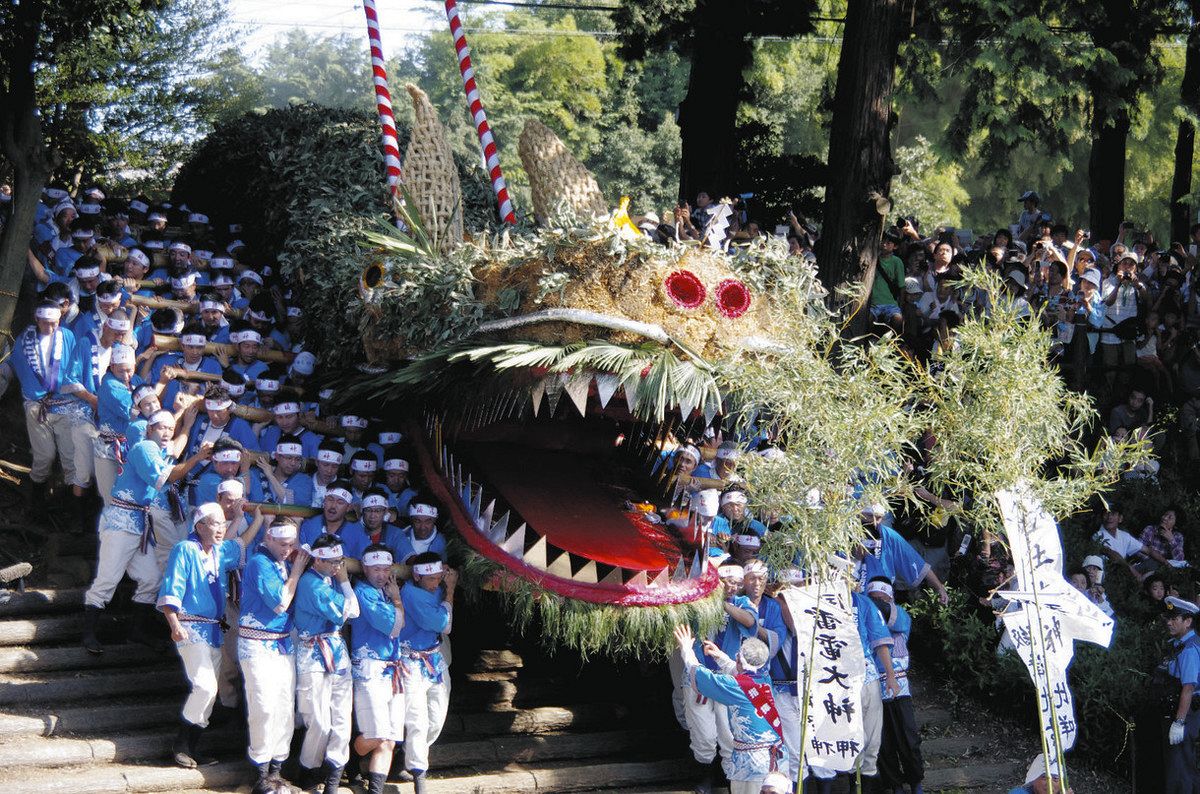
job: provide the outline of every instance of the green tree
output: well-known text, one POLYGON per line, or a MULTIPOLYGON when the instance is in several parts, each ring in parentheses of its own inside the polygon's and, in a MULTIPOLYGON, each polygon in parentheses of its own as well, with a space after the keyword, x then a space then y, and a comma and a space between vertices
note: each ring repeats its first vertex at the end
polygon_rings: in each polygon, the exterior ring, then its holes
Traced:
POLYGON ((266 50, 258 77, 267 106, 282 108, 294 103, 311 103, 334 108, 374 108, 372 73, 362 37, 349 35, 321 36, 297 28, 288 30, 277 38, 266 50))
POLYGON ((653 57, 665 50, 675 51, 690 61, 688 92, 679 107, 682 149, 679 197, 691 200, 700 189, 716 195, 726 195, 744 187, 743 163, 739 158, 737 129, 739 105, 746 96, 745 70, 751 65, 754 53, 753 36, 795 36, 811 31, 815 0, 623 0, 614 18, 622 36, 623 54, 634 59, 653 57))
POLYGON ((897 169, 897 178, 893 181, 891 194, 894 214, 915 215, 921 222, 923 228, 931 229, 936 225, 951 227, 962 226, 962 208, 969 200, 969 196, 961 184, 962 168, 959 164, 942 162, 929 140, 918 135, 911 146, 897 146, 894 159, 897 169))
POLYGON ((0 329, 10 327, 15 309, 15 296, 25 269, 25 257, 42 188, 55 171, 75 180, 115 163, 130 166, 160 163, 175 142, 186 140, 200 120, 194 113, 201 96, 191 88, 191 78, 205 70, 207 48, 224 11, 224 3, 205 0, 28 0, 0 5, 0 150, 13 174, 12 217, 0 233, 0 329))

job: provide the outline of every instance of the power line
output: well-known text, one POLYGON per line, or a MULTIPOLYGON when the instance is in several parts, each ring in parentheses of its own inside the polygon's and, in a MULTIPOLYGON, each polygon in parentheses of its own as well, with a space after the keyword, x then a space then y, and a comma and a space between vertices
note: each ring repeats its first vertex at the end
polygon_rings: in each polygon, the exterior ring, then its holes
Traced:
MULTIPOLYGON (((464 27, 463 31, 470 33, 512 35, 577 37, 581 36, 602 37, 613 37, 620 35, 615 31, 606 31, 594 30, 584 31, 553 29, 530 30, 526 29, 505 29, 481 27, 464 27)), ((303 23, 250 19, 232 19, 231 23, 240 24, 292 28, 341 30, 348 31, 358 31, 362 27, 358 25, 329 24, 317 22, 303 23)), ((427 33, 435 31, 439 28, 400 27, 383 24, 380 28, 384 31, 408 33, 427 33)))
POLYGON ((592 5, 552 2, 528 2, 524 0, 458 0, 461 4, 482 5, 498 5, 529 8, 542 8, 562 10, 594 11, 611 12, 619 10, 617 6, 605 5, 592 5))

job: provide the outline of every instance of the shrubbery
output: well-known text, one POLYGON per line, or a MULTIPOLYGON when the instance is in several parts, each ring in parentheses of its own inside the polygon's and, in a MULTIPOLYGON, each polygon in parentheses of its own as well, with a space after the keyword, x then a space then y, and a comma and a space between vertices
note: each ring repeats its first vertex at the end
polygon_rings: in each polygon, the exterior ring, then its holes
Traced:
MULTIPOLYGON (((1116 612, 1116 627, 1108 650, 1086 643, 1076 643, 1070 678, 1080 733, 1073 753, 1128 777, 1132 763, 1133 726, 1148 676, 1161 657, 1167 636, 1162 620, 1141 595, 1141 589, 1125 569, 1109 567, 1104 581, 1106 592, 1116 612)), ((950 606, 942 607, 926 596, 910 607, 915 622, 913 652, 938 681, 946 681, 953 696, 982 701, 989 709, 1027 724, 1032 732, 1036 727, 1036 694, 1027 670, 1015 654, 996 655, 1000 635, 993 622, 982 620, 968 602, 969 595, 953 589, 950 606)), ((1200 494, 1172 480, 1155 485, 1144 481, 1125 481, 1116 488, 1109 501, 1120 505, 1124 515, 1123 529, 1136 536, 1147 524, 1155 523, 1167 506, 1176 505, 1184 512, 1177 527, 1187 532, 1188 523, 1200 515, 1200 494)), ((1091 537, 1100 525, 1096 515, 1089 513, 1072 517, 1060 526, 1069 568, 1079 565, 1085 555, 1099 553, 1091 537)), ((1170 572, 1170 580, 1187 599, 1196 596, 1195 573, 1184 570, 1170 572)), ((1200 558, 1200 539, 1190 535, 1184 543, 1188 560, 1195 566, 1200 558)))

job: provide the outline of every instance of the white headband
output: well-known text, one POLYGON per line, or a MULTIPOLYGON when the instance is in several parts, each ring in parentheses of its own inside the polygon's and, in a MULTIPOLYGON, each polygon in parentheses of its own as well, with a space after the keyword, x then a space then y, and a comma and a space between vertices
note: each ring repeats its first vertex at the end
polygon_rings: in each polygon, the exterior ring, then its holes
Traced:
POLYGON ((385 460, 383 467, 385 471, 394 471, 409 472, 409 464, 406 460, 394 458, 385 460))
POLYGON ((46 306, 47 307, 39 307, 35 312, 35 318, 50 321, 60 321, 62 312, 59 308, 46 306))
POLYGON ((353 498, 349 491, 343 488, 331 488, 326 491, 325 497, 328 497, 332 496, 340 499, 348 504, 353 503, 353 498))
POLYGON ((206 215, 199 213, 191 213, 188 218, 189 223, 207 224, 210 221, 206 215))
POLYGON ((343 459, 343 454, 333 450, 318 450, 317 455, 317 460, 320 462, 336 464, 340 465, 343 459))
POLYGON ((362 503, 362 508, 385 508, 388 506, 386 497, 376 494, 371 494, 363 498, 362 503))
POLYGON ((145 213, 149 208, 147 204, 139 200, 134 200, 129 203, 130 209, 140 213, 145 213))
POLYGON ((131 330, 132 326, 131 322, 128 319, 112 317, 106 319, 106 326, 113 330, 121 332, 127 332, 131 330))
POLYGON ((224 308, 222 304, 218 302, 210 300, 205 300, 200 302, 200 307, 202 311, 214 311, 223 312, 224 308))
POLYGON ((680 447, 678 454, 681 457, 686 456, 692 458, 696 463, 700 463, 701 457, 700 453, 694 446, 688 445, 680 447))
POLYGON ((757 535, 751 534, 735 534, 732 539, 735 544, 755 548, 761 547, 761 540, 757 535))
POLYGON ((433 562, 418 564, 413 566, 413 572, 418 575, 424 576, 438 574, 444 570, 442 561, 435 561, 433 562))
POLYGON ((741 582, 744 578, 744 571, 742 567, 737 565, 723 565, 718 567, 718 574, 721 579, 735 579, 741 582))
POLYGON ((78 279, 87 279, 99 277, 100 271, 99 266, 86 266, 84 267, 76 268, 75 274, 78 279))
POLYGON ((299 307, 295 306, 289 306, 286 310, 286 316, 291 317, 299 317, 302 315, 302 311, 299 307))
POLYGON ((107 304, 110 303, 118 303, 122 300, 122 296, 120 292, 111 292, 113 293, 100 294, 96 296, 96 300, 101 303, 107 304))
POLYGON ((126 345, 114 345, 111 356, 111 364, 116 365, 133 364, 136 360, 136 355, 133 349, 126 345))
POLYGON ((251 329, 245 329, 238 336, 237 342, 240 343, 246 342, 261 343, 262 338, 258 331, 251 329))
POLYGON ((734 490, 724 493, 720 499, 720 505, 731 504, 738 504, 745 505, 748 501, 747 494, 743 491, 734 490))
POLYGON ((367 427, 368 423, 366 419, 355 415, 346 415, 341 418, 341 427, 353 427, 361 429, 365 429, 367 427))
POLYGON ((136 249, 129 252, 127 259, 145 267, 149 266, 150 262, 149 258, 141 251, 136 249))
POLYGON ((278 443, 275 448, 275 455, 303 456, 303 451, 302 444, 291 442, 289 443, 278 443))
POLYGON ((749 560, 744 567, 744 572, 745 576, 754 575, 766 576, 769 572, 766 564, 760 560, 749 560))
POLYGON ((271 537, 283 540, 294 538, 298 536, 297 528, 290 522, 279 522, 268 527, 266 534, 271 537))
POLYGON ((209 502, 199 506, 193 515, 192 524, 193 529, 206 519, 218 519, 223 521, 225 518, 223 510, 219 505, 213 502, 209 502))
POLYGON ((278 391, 282 385, 278 379, 261 378, 255 380, 255 386, 258 391, 278 391))
POLYGON ((246 317, 249 319, 261 322, 267 322, 269 319, 268 315, 264 312, 257 311, 252 309, 248 309, 246 317))
POLYGON ((384 446, 398 444, 402 439, 402 434, 398 432, 390 431, 379 432, 378 437, 379 443, 384 446))
POLYGON ((235 263, 233 259, 225 256, 215 256, 210 259, 209 263, 210 269, 232 269, 235 263))
POLYGON ((175 416, 170 412, 165 410, 161 410, 154 413, 148 420, 148 426, 153 426, 169 422, 174 422, 175 416))
POLYGON ((363 472, 373 472, 377 470, 377 462, 372 459, 370 460, 361 458, 356 460, 352 460, 350 464, 350 468, 352 471, 363 472))
POLYGON ((408 513, 410 517, 424 517, 437 519, 438 511, 436 507, 427 504, 417 503, 412 503, 409 508, 408 513))
POLYGON ((245 390, 245 384, 233 384, 223 380, 222 379, 221 384, 229 393, 233 397, 238 397, 244 394, 245 390))
MULTIPOLYGON (((295 402, 282 402, 275 405, 273 411, 276 416, 291 413, 299 414, 301 409, 299 404, 295 402)), ((278 381, 271 381, 276 384, 275 388, 279 389, 278 381)), ((260 380, 255 383, 261 383, 260 380)), ((263 387, 259 386, 260 390, 263 387)))
POLYGON ((233 478, 232 479, 224 480, 217 486, 217 495, 227 494, 236 499, 244 496, 244 486, 240 479, 233 478))
POLYGON ((169 246, 169 250, 174 251, 182 251, 190 254, 192 251, 191 246, 187 244, 182 242, 174 242, 169 246))
POLYGON ((157 396, 157 392, 154 386, 147 384, 143 384, 133 391, 133 399, 135 404, 139 403, 148 396, 157 396))
POLYGON ((366 567, 373 566, 391 566, 393 563, 393 555, 388 551, 382 550, 380 551, 368 552, 363 555, 361 561, 362 566, 366 567))
POLYGON ((226 410, 232 407, 233 403, 230 399, 219 400, 207 399, 205 401, 205 406, 208 411, 217 411, 226 410))
POLYGON ((207 344, 207 340, 205 336, 201 334, 186 334, 181 336, 181 344, 186 346, 201 347, 205 346, 207 344))
POLYGON ((866 584, 865 591, 868 595, 872 593, 883 593, 890 597, 894 597, 894 592, 893 588, 889 583, 882 581, 871 581, 866 584))
POLYGON ((334 559, 338 559, 344 556, 343 546, 340 544, 332 546, 313 549, 310 552, 311 556, 317 559, 327 560, 334 559))
POLYGON ((181 277, 174 277, 170 279, 170 284, 173 289, 185 289, 194 285, 195 281, 195 277, 194 274, 188 274, 181 277))
POLYGON ((236 449, 225 449, 212 454, 212 459, 216 462, 240 462, 242 455, 241 451, 236 449))

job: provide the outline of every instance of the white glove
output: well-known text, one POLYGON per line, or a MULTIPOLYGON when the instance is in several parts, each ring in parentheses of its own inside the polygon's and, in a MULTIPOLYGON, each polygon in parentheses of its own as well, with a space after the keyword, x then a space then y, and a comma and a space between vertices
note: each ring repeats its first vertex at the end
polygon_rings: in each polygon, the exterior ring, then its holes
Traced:
POLYGON ((1170 727, 1168 736, 1170 745, 1178 745, 1184 740, 1185 730, 1185 724, 1179 721, 1174 721, 1170 727))

